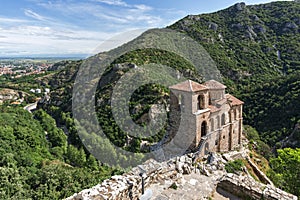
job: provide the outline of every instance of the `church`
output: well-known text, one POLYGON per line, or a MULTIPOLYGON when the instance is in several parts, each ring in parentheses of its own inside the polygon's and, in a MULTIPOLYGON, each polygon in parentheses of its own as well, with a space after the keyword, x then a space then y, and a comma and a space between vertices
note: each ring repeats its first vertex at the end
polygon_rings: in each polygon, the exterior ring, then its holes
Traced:
POLYGON ((189 80, 183 82, 169 87, 170 89, 170 112, 177 116, 179 112, 182 119, 180 122, 186 124, 186 134, 194 136, 193 144, 189 147, 191 151, 198 151, 202 155, 208 154, 210 152, 226 152, 239 147, 241 143, 243 121, 242 112, 243 102, 230 94, 225 94, 226 86, 214 80, 210 80, 202 84, 189 80))

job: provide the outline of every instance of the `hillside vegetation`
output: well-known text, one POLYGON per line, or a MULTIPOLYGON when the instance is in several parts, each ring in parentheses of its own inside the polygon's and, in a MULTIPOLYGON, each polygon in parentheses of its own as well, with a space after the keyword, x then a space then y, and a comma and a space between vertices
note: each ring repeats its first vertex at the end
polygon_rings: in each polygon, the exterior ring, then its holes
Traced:
POLYGON ((109 177, 114 173, 119 172, 105 166, 100 167, 96 160, 93 156, 88 154, 82 148, 78 150, 75 146, 67 144, 67 138, 63 131, 56 126, 55 120, 42 110, 35 112, 34 117, 28 112, 19 107, 12 107, 0 106, 0 178, 0 199, 61 199, 71 195, 75 192, 94 185, 109 177))
MULTIPOLYGON (((282 1, 259 5, 250 6, 240 3, 221 11, 209 14, 190 15, 168 27, 191 37, 201 44, 213 59, 221 74, 210 66, 201 66, 201 70, 197 71, 191 62, 184 58, 166 50, 142 47, 152 43, 154 39, 165 46, 170 47, 175 46, 167 37, 163 38, 157 37, 158 29, 147 31, 138 38, 112 51, 119 52, 125 49, 132 50, 112 61, 106 68, 104 75, 100 80, 97 87, 95 104, 100 125, 111 142, 118 146, 134 152, 145 151, 140 149, 142 142, 154 143, 160 141, 168 129, 168 124, 156 135, 148 138, 136 137, 130 138, 124 131, 119 128, 112 115, 111 100, 112 90, 119 79, 132 67, 152 63, 170 66, 188 78, 201 82, 213 69, 212 78, 221 79, 227 87, 227 91, 245 102, 244 113, 244 124, 251 137, 251 144, 256 144, 259 152, 271 160, 271 168, 269 175, 276 184, 299 196, 299 185, 296 181, 294 186, 291 177, 299 177, 299 170, 291 170, 295 167, 299 169, 299 150, 282 149, 278 151, 278 157, 271 154, 270 148, 279 148, 283 146, 280 142, 293 132, 293 142, 284 142, 294 147, 300 147, 300 131, 294 127, 300 127, 300 27, 300 3, 282 1), (140 49, 131 49, 136 43, 141 43, 140 49), (284 158, 292 161, 282 162, 284 158)), ((50 100, 43 99, 39 105, 40 110, 34 113, 34 118, 28 113, 19 108, 1 107, 0 118, 1 155, 0 163, 1 183, 0 198, 7 199, 12 198, 19 199, 23 197, 37 199, 62 198, 82 189, 98 183, 104 178, 120 171, 100 165, 85 149, 78 135, 72 115, 72 97, 73 85, 77 74, 84 61, 61 62, 54 66, 51 76, 30 80, 30 84, 38 84, 43 83, 51 88, 50 100)), ((168 88, 155 84, 147 84, 135 91, 128 105, 132 119, 141 126, 146 126, 149 120, 148 113, 153 103, 159 103, 168 107, 169 97, 168 88)), ((100 146, 105 146, 106 141, 98 141, 95 133, 87 129, 86 136, 100 146)), ((104 52, 91 57, 102 59, 110 53, 104 52)), ((11 79, 12 83, 5 83, 9 88, 20 89, 11 79)), ((29 88, 25 81, 21 83, 23 87, 29 88)))
POLYGON ((300 4, 293 2, 281 2, 249 6, 243 3, 239 3, 229 8, 211 14, 195 15, 190 15, 170 26, 170 28, 184 32, 198 41, 199 41, 215 61, 224 78, 224 83, 229 86, 228 91, 245 101, 244 123, 254 126, 263 137, 265 142, 272 146, 277 142, 289 135, 300 118, 300 106, 296 103, 300 101, 300 90, 299 86, 300 76, 300 4))

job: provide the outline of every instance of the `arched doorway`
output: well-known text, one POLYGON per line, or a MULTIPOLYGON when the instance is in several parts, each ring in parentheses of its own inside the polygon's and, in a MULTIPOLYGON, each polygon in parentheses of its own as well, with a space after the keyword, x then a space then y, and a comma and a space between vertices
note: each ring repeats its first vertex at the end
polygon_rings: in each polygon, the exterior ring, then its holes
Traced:
POLYGON ((201 137, 205 136, 207 133, 207 122, 205 121, 203 121, 201 125, 201 137))

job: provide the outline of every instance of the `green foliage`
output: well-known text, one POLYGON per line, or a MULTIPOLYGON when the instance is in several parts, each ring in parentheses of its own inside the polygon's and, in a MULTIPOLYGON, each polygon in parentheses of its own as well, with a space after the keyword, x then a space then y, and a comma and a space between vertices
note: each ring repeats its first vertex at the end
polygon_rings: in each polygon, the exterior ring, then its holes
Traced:
MULTIPOLYGON (((214 13, 195 16, 188 16, 169 27, 187 34, 196 40, 205 48, 216 63, 223 77, 224 84, 227 85, 227 92, 231 93, 245 102, 243 119, 245 123, 250 125, 244 129, 257 152, 269 158, 270 156, 270 149, 268 145, 273 146, 290 134, 300 118, 299 114, 300 88, 300 60, 299 29, 293 28, 294 23, 299 27, 300 11, 300 5, 293 2, 274 2, 269 4, 249 6, 241 10, 236 9, 236 6, 214 13), (212 24, 216 24, 217 28, 212 28, 212 24)), ((0 126, 1 140, 1 155, 15 151, 15 144, 20 149, 17 154, 13 153, 13 161, 8 155, 5 162, 9 164, 10 169, 14 165, 36 166, 43 158, 63 160, 79 169, 85 168, 96 169, 97 165, 95 159, 87 154, 83 155, 84 150, 81 142, 77 134, 71 112, 72 101, 71 99, 73 83, 81 62, 66 62, 63 68, 48 81, 54 92, 51 95, 52 102, 61 102, 60 109, 54 105, 43 105, 44 109, 55 118, 59 125, 65 126, 68 130, 68 137, 69 145, 66 150, 62 147, 64 143, 60 133, 54 131, 48 141, 44 140, 42 145, 37 145, 37 135, 44 136, 44 129, 51 129, 52 122, 41 112, 39 131, 31 130, 33 127, 0 126), (36 146, 44 151, 43 155, 36 153, 28 155, 27 151, 36 146), (58 137, 58 143, 54 138, 58 137)), ((100 157, 107 158, 104 152, 112 151, 112 159, 117 158, 116 152, 108 145, 111 140, 116 146, 125 147, 127 134, 117 126, 112 114, 110 100, 115 84, 128 69, 114 70, 111 64, 100 81, 96 93, 96 106, 99 122, 109 140, 104 140, 97 135, 92 126, 83 133, 86 139, 98 149, 100 157)), ((180 71, 185 77, 201 82, 201 75, 196 74, 190 63, 173 53, 151 49, 131 51, 115 60, 112 64, 123 63, 134 63, 138 65, 153 63, 171 66, 180 71)), ((147 125, 147 119, 141 121, 153 103, 168 103, 168 89, 152 84, 143 86, 136 91, 132 97, 129 104, 132 119, 141 126, 147 125)), ((281 185, 290 191, 299 191, 299 183, 291 181, 288 172, 298 177, 300 175, 287 169, 294 164, 288 161, 276 160, 282 157, 293 160, 294 157, 279 152, 279 157, 270 161, 274 170, 270 172, 272 179, 277 185, 281 185)), ((141 141, 146 138, 137 137, 132 140, 128 150, 137 152, 141 141)), ((241 168, 241 161, 235 161, 227 165, 228 170, 233 172, 241 168)), ((151 142, 160 141, 168 126, 158 134, 146 139, 151 142)), ((5 113, 1 116, 10 123, 17 119, 6 117, 5 113)), ((16 195, 24 195, 21 188, 17 191, 11 191, 16 195)), ((117 161, 121 162, 132 159, 124 156, 117 161)), ((23 180, 16 178, 11 182, 17 184, 23 180)), ((300 133, 296 133, 294 138, 299 138, 300 133)), ((54 192, 53 186, 49 191, 54 192)), ((41 196, 45 195, 40 190, 41 196)), ((87 120, 84 124, 89 125, 87 120)), ((54 181, 59 182, 57 177, 54 181)), ((51 184, 43 182, 47 185, 51 184)))
POLYGON ((294 149, 288 148, 284 148, 286 149, 281 149, 277 151, 278 153, 278 157, 276 158, 271 159, 270 162, 272 169, 268 174, 272 179, 275 184, 279 187, 285 190, 298 196, 299 199, 300 195, 300 148, 294 149))
POLYGON ((225 164, 225 169, 227 173, 235 173, 239 171, 242 171, 242 168, 244 165, 243 161, 240 159, 236 159, 238 160, 230 161, 229 162, 225 164))
POLYGON ((97 184, 114 174, 122 173, 122 171, 99 165, 96 159, 91 155, 86 154, 83 148, 78 149, 70 144, 66 153, 66 138, 63 132, 57 131, 60 130, 56 126, 55 120, 42 110, 35 112, 35 120, 30 113, 18 107, 14 108, 4 106, 0 106, 0 199, 63 199, 83 189, 97 184))
POLYGON ((245 125, 244 128, 244 133, 249 141, 256 141, 260 140, 260 138, 259 134, 256 129, 248 125, 245 125))
POLYGON ((66 149, 67 143, 67 138, 63 131, 57 127, 55 120, 49 115, 44 111, 41 109, 40 109, 34 113, 34 117, 38 120, 39 120, 43 128, 46 132, 47 137, 49 142, 51 143, 51 147, 61 147, 62 149, 66 149))
POLYGON ((249 147, 252 151, 253 147, 255 151, 259 154, 263 156, 268 159, 272 156, 271 148, 270 148, 268 144, 267 144, 261 140, 259 134, 256 129, 248 125, 245 125, 244 128, 244 133, 249 141, 249 147))
POLYGON ((260 132, 262 140, 272 146, 274 146, 276 142, 283 139, 289 135, 292 131, 299 118, 300 120, 300 107, 296 106, 300 100, 300 82, 299 78, 300 76, 300 72, 294 74, 286 76, 285 78, 279 79, 277 78, 271 79, 260 85, 254 88, 248 93, 243 94, 242 97, 245 102, 245 114, 246 122, 257 129, 260 132))
POLYGON ((175 190, 177 190, 178 187, 176 183, 174 181, 174 184, 173 182, 169 188, 171 188, 175 190))
POLYGON ((241 10, 239 10, 234 6, 218 12, 192 16, 188 16, 169 27, 170 28, 184 32, 198 41, 209 53, 216 63, 218 68, 224 77, 224 82, 230 92, 245 102, 244 119, 244 123, 252 126, 257 129, 261 136, 261 140, 272 146, 277 142, 289 135, 294 127, 296 121, 300 119, 299 113, 299 106, 296 106, 300 100, 299 75, 300 65, 300 45, 299 47, 300 35, 297 27, 300 17, 300 5, 293 2, 275 2, 267 4, 248 6, 241 10), (217 25, 216 29, 211 28, 213 23, 217 25))
MULTIPOLYGON (((201 77, 195 72, 195 68, 188 62, 174 53, 155 49, 139 49, 134 51, 127 53, 116 59, 101 78, 97 91, 96 98, 102 101, 97 101, 96 109, 100 125, 108 138, 116 145, 123 148, 125 145, 127 133, 120 129, 113 117, 110 98, 112 94, 113 88, 123 73, 128 71, 130 69, 127 68, 116 70, 112 66, 119 63, 134 63, 138 65, 142 65, 151 63, 155 63, 173 67, 191 79, 201 81, 201 77), (105 82, 105 80, 110 80, 109 82, 105 82)), ((150 120, 146 116, 151 106, 152 105, 157 103, 166 105, 168 98, 168 89, 156 84, 148 84, 140 87, 132 94, 129 105, 120 105, 120 107, 130 106, 129 107, 132 119, 138 124, 142 126, 147 125, 147 120, 150 120), (145 118, 142 121, 141 118, 145 118)), ((164 127, 164 129, 160 130, 158 134, 148 138, 138 137, 140 138, 133 138, 132 142, 128 148, 125 149, 134 152, 139 152, 141 139, 150 141, 151 142, 157 142, 162 139, 163 136, 167 127, 164 127)), ((127 119, 123 119, 125 123, 127 119)))

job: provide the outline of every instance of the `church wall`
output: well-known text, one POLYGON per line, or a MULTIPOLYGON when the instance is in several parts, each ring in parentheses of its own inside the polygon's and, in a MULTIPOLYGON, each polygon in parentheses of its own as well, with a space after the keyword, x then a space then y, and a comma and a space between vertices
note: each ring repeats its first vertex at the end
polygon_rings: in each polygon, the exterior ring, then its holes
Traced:
MULTIPOLYGON (((241 143, 242 127, 242 105, 239 105, 231 107, 225 99, 225 89, 217 89, 215 90, 203 90, 196 92, 190 92, 175 90, 171 90, 170 98, 171 102, 170 110, 178 109, 175 118, 181 118, 180 127, 178 123, 177 125, 181 130, 177 131, 183 131, 186 135, 186 137, 192 138, 192 142, 191 149, 195 149, 199 146, 203 132, 201 130, 203 121, 207 122, 205 131, 207 139, 205 148, 203 148, 203 155, 205 151, 218 152, 216 151, 225 152, 232 150, 241 143), (213 113, 212 114, 208 108, 209 103, 209 97, 211 100, 218 99, 224 99, 224 100, 216 102, 223 105, 216 105, 219 110, 218 110, 213 113), (201 102, 201 106, 199 106, 199 96, 202 96, 201 102), (181 116, 177 116, 179 112, 181 116)), ((182 141, 178 140, 179 144, 182 141)), ((171 113, 170 116, 174 114, 171 113)))
POLYGON ((199 92, 198 92, 192 95, 192 112, 195 113, 199 110, 198 107, 198 97, 202 95, 203 97, 204 103, 204 107, 207 108, 209 104, 209 94, 207 90, 199 92))
POLYGON ((220 152, 225 152, 230 150, 230 145, 229 143, 230 139, 229 134, 230 130, 230 126, 229 124, 225 126, 221 129, 220 140, 220 152))
POLYGON ((197 127, 196 132, 196 145, 198 145, 200 141, 202 136, 201 133, 201 126, 204 121, 207 123, 206 131, 206 135, 208 135, 210 129, 209 118, 209 112, 204 112, 206 113, 202 113, 195 116, 197 124, 196 127, 197 127))
POLYGON ((216 90, 211 89, 209 92, 209 95, 212 102, 216 100, 222 99, 225 98, 225 89, 218 90, 214 89, 216 90))

